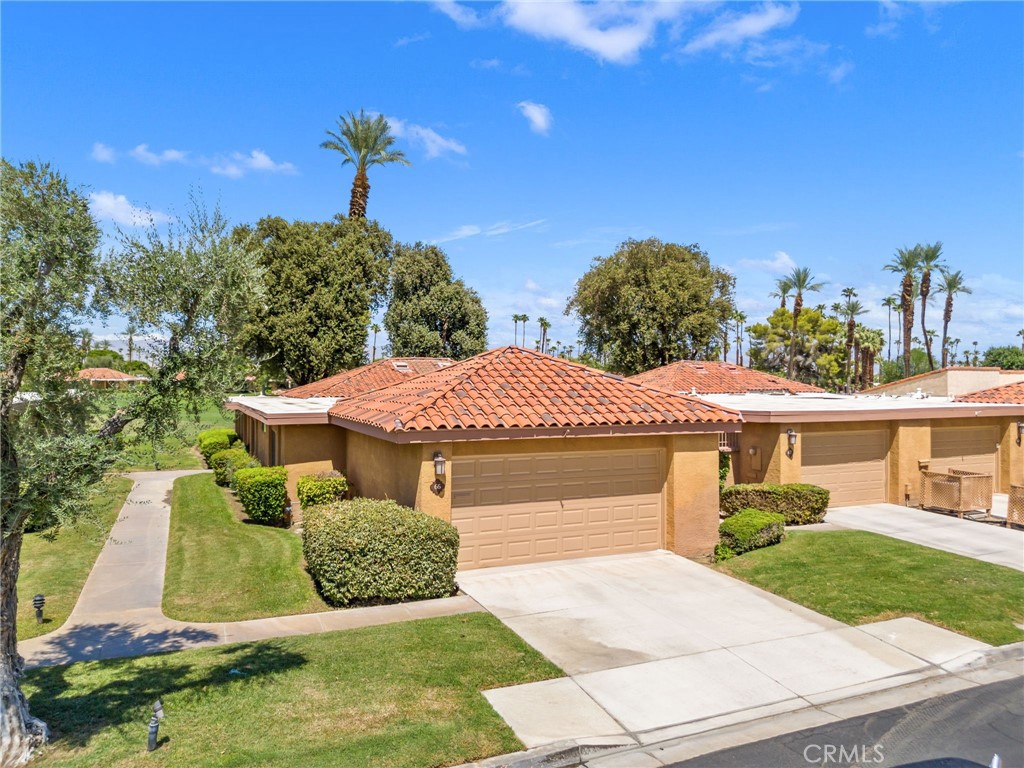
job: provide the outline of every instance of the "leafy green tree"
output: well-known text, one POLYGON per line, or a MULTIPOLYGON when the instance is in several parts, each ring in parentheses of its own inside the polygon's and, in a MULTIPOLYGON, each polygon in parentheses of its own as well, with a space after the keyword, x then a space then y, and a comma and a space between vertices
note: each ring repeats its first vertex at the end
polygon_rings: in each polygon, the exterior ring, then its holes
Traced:
POLYGON ((984 352, 981 363, 985 366, 1001 368, 1005 370, 1024 370, 1024 352, 1015 346, 1008 345, 991 347, 984 352))
POLYGON ((796 343, 793 379, 835 391, 842 387, 846 330, 842 321, 835 317, 827 316, 817 308, 805 308, 801 313, 794 336, 793 329, 793 312, 780 308, 774 311, 764 323, 756 323, 747 327, 748 351, 751 367, 785 377, 789 364, 791 340, 795 335, 796 343))
POLYGON ((264 362, 266 369, 286 376, 299 385, 363 364, 372 312, 379 308, 386 293, 388 269, 393 247, 391 235, 372 221, 340 217, 328 222, 288 222, 278 217, 265 217, 255 225, 236 228, 236 242, 252 242, 265 271, 266 293, 270 298, 267 310, 253 319, 246 329, 245 342, 251 354, 264 362))
POLYGON ((595 258, 588 272, 578 281, 565 311, 579 318, 582 338, 581 359, 589 352, 595 359, 605 361, 610 369, 630 375, 682 359, 717 360, 722 327, 728 323, 734 308, 734 276, 712 265, 706 253, 697 245, 680 245, 652 239, 625 241, 611 256, 595 258))
POLYGON ((818 292, 825 284, 815 281, 808 268, 804 267, 795 267, 787 279, 791 290, 795 295, 793 309, 793 317, 792 334, 790 344, 790 357, 787 369, 787 377, 792 379, 794 371, 798 324, 803 308, 804 292, 818 292))
POLYGON ((435 246, 418 243, 412 246, 400 245, 396 247, 391 270, 390 299, 384 318, 384 327, 390 339, 390 354, 397 356, 449 357, 461 360, 485 351, 487 342, 487 314, 477 293, 465 285, 461 279, 455 280, 445 253, 435 246))
POLYGON ((946 367, 948 363, 949 345, 948 329, 952 318, 954 298, 957 294, 971 294, 972 290, 966 283, 961 271, 950 271, 944 269, 940 271, 941 277, 938 292, 946 295, 944 306, 942 340, 941 344, 942 352, 942 367, 946 367))
POLYGON ((349 219, 365 219, 370 187, 367 170, 370 166, 397 163, 407 166, 411 165, 402 151, 391 149, 396 139, 391 135, 388 121, 381 115, 369 116, 361 109, 358 116, 350 112, 348 117, 338 117, 338 132, 326 131, 330 139, 321 142, 321 148, 339 152, 343 156, 342 165, 353 164, 356 169, 350 199, 349 219))
POLYGON ((98 256, 99 230, 89 211, 88 199, 50 166, 27 163, 16 167, 3 160, 0 164, 0 254, 4 268, 0 306, 0 751, 5 765, 22 765, 48 737, 47 725, 31 715, 19 685, 23 662, 17 651, 17 587, 21 547, 27 523, 58 533, 60 526, 80 515, 91 489, 118 456, 123 428, 134 422, 139 439, 148 442, 174 428, 180 415, 222 399, 238 362, 236 338, 241 323, 263 292, 256 258, 231 244, 219 212, 208 215, 197 204, 184 224, 171 226, 163 236, 154 229, 141 238, 123 237, 119 248, 104 260, 98 256), (81 362, 80 326, 110 311, 126 317, 142 331, 165 340, 157 347, 152 380, 118 394, 115 407, 99 411, 100 393, 78 386, 74 373, 81 362), (23 398, 30 381, 39 399, 23 398))
POLYGON ((917 277, 920 269, 921 255, 920 245, 913 248, 900 248, 889 263, 884 266, 884 270, 901 275, 900 304, 900 310, 902 318, 902 349, 904 368, 904 378, 911 375, 911 342, 914 314, 914 296, 917 284, 917 277))
MULTIPOLYGON (((885 361, 881 364, 879 377, 882 384, 898 381, 904 378, 904 363, 898 360, 885 361)), ((910 358, 911 364, 911 376, 926 373, 930 370, 928 366, 927 355, 923 347, 912 346, 910 358)))
POLYGON ((82 368, 109 368, 120 371, 124 371, 127 362, 123 356, 117 351, 109 348, 97 347, 90 350, 85 356, 82 361, 82 368))

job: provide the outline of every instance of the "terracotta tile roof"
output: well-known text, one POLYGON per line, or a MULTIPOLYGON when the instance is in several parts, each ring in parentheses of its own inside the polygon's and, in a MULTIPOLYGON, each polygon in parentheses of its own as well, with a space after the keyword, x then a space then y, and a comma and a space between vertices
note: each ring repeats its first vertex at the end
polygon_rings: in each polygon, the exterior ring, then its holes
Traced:
POLYGON ((409 378, 437 371, 452 364, 453 360, 446 358, 387 358, 304 385, 280 392, 287 397, 303 398, 316 397, 329 397, 348 398, 399 383, 409 378))
POLYGON ((104 368, 83 368, 78 373, 78 378, 93 381, 140 381, 139 377, 109 368, 104 368))
POLYGON ((679 361, 632 376, 629 380, 672 392, 706 394, 737 394, 753 392, 786 392, 790 393, 809 392, 819 393, 825 391, 817 387, 759 371, 728 363, 713 361, 679 361))
POLYGON ((991 403, 998 404, 1024 404, 1024 381, 1002 385, 992 388, 965 394, 955 398, 956 402, 991 403))
POLYGON ((541 429, 545 428, 732 423, 741 422, 738 412, 692 398, 653 389, 608 373, 519 347, 509 346, 495 349, 436 372, 426 374, 377 391, 339 402, 330 411, 332 417, 377 427, 385 432, 472 429, 541 429))

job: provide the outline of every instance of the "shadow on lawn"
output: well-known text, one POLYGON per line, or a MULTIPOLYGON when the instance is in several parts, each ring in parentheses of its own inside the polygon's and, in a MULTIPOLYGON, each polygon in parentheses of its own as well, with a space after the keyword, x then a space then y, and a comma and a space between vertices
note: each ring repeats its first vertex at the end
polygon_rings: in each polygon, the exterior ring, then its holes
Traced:
MULTIPOLYGON (((53 744, 69 748, 83 747, 100 731, 132 724, 144 734, 155 700, 161 697, 169 712, 173 710, 175 695, 185 693, 200 695, 205 692, 216 694, 231 685, 246 685, 303 665, 308 661, 304 655, 287 649, 277 640, 205 649, 200 656, 161 656, 139 659, 111 659, 90 664, 40 667, 29 671, 25 678, 31 712, 51 726, 53 744)), ((135 642, 149 642, 155 648, 163 650, 170 632, 158 632, 148 636, 133 636, 135 642)))
POLYGON ((149 655, 185 649, 200 644, 212 644, 218 639, 216 634, 207 630, 189 627, 178 629, 169 628, 155 631, 147 631, 138 623, 111 623, 71 626, 47 639, 45 645, 28 659, 28 666, 33 667, 56 665, 76 662, 149 655))

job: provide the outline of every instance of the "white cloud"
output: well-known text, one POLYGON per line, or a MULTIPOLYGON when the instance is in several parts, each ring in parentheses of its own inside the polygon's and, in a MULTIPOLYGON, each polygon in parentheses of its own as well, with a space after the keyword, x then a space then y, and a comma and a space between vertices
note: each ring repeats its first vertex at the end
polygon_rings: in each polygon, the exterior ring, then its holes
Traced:
POLYGON ((155 153, 149 150, 148 144, 139 144, 128 153, 138 161, 144 164, 156 166, 170 162, 184 162, 186 158, 187 152, 175 149, 166 149, 159 153, 155 153))
POLYGON ((813 42, 801 36, 796 36, 789 38, 765 41, 758 40, 752 41, 747 45, 743 57, 745 61, 753 66, 770 69, 775 68, 786 67, 794 69, 798 68, 806 62, 820 57, 827 53, 829 46, 826 44, 813 42))
POLYGON ((833 67, 828 70, 828 78, 829 82, 835 85, 841 84, 853 70, 854 66, 851 62, 845 61, 833 67))
POLYGON ((92 147, 91 156, 94 161, 105 163, 114 163, 116 155, 113 148, 101 142, 95 142, 92 147))
POLYGON ((473 225, 462 225, 451 232, 433 241, 436 244, 464 239, 470 237, 480 234, 482 230, 479 226, 473 225))
POLYGON ((879 4, 879 21, 875 24, 867 27, 864 32, 870 37, 895 37, 901 20, 905 14, 905 6, 893 0, 882 0, 879 4))
POLYGON ((795 4, 784 5, 767 2, 748 13, 740 14, 731 11, 721 14, 707 29, 692 40, 683 48, 684 52, 692 54, 719 48, 736 48, 750 40, 757 39, 776 29, 789 26, 794 23, 799 13, 799 6, 795 4))
POLYGON ((393 47, 403 47, 415 43, 424 41, 430 38, 431 34, 428 32, 401 37, 394 42, 393 47))
POLYGON ((619 2, 583 3, 573 1, 546 3, 524 2, 504 2, 499 10, 505 25, 541 39, 562 42, 588 53, 603 61, 626 64, 636 61, 639 51, 653 41, 660 23, 677 18, 685 9, 685 3, 667 2, 625 3, 619 2))
POLYGON ((489 59, 475 59, 470 62, 471 67, 479 69, 499 69, 503 62, 498 58, 491 58, 489 59))
POLYGON ((484 227, 473 224, 462 225, 451 232, 433 241, 435 244, 459 240, 479 235, 490 237, 502 235, 535 227, 545 223, 545 218, 524 223, 514 223, 506 221, 500 222, 484 227))
POLYGON ((771 259, 763 259, 757 260, 745 259, 738 261, 741 267, 774 273, 783 274, 791 271, 797 266, 792 258, 785 252, 780 250, 775 252, 771 259))
POLYGON ((551 112, 549 108, 542 104, 530 101, 523 101, 516 104, 522 114, 528 121, 532 131, 541 135, 546 135, 549 133, 553 120, 551 112))
POLYGON ((542 291, 542 287, 529 277, 525 282, 524 287, 527 291, 534 292, 534 293, 542 291))
POLYGON ((432 129, 427 127, 407 122, 399 118, 388 116, 386 118, 393 135, 399 138, 407 138, 411 143, 417 144, 423 149, 428 159, 438 157, 449 153, 463 155, 468 154, 465 146, 455 139, 442 136, 432 129))
POLYGON ((226 157, 217 157, 209 162, 209 168, 211 172, 231 178, 240 178, 250 171, 287 174, 292 175, 298 173, 296 168, 291 162, 275 162, 265 151, 258 149, 254 149, 247 155, 235 151, 226 157))
POLYGON ((455 22, 457 26, 463 29, 470 29, 479 27, 484 24, 484 19, 476 13, 476 11, 466 5, 450 0, 440 0, 434 3, 434 7, 446 15, 455 22))
POLYGON ((141 208, 132 205, 125 195, 118 195, 108 191, 90 192, 90 210, 95 217, 101 220, 108 220, 124 226, 138 227, 171 222, 174 218, 159 211, 154 211, 141 208))

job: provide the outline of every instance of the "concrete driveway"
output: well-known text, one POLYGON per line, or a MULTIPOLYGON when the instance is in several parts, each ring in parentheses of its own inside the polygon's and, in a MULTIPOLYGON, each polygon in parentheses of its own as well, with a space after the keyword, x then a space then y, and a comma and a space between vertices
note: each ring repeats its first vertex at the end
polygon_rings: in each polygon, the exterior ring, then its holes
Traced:
POLYGON ((941 666, 989 647, 984 644, 912 619, 899 619, 853 628, 700 565, 666 552, 659 552, 460 572, 459 586, 568 674, 566 678, 488 691, 484 693, 528 748, 570 739, 628 735, 643 744, 721 725, 812 706, 941 674, 941 666))

